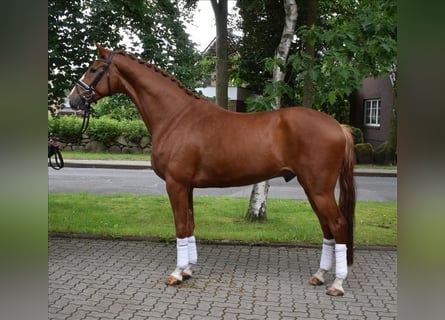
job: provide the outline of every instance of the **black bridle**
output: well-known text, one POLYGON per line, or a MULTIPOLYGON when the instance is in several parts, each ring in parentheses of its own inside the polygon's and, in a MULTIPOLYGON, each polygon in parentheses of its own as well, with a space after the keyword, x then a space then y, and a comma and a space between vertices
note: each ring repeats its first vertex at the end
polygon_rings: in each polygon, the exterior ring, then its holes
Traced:
POLYGON ((91 107, 90 107, 93 102, 93 98, 96 93, 95 88, 98 83, 106 72, 107 82, 109 93, 111 96, 111 89, 109 69, 110 64, 115 52, 111 52, 107 59, 93 80, 89 85, 82 81, 83 80, 78 80, 75 85, 77 93, 81 97, 82 103, 84 107, 84 111, 83 120, 80 132, 80 136, 85 133, 88 127, 91 112, 91 107), (79 90, 79 87, 84 90, 82 91, 79 90))

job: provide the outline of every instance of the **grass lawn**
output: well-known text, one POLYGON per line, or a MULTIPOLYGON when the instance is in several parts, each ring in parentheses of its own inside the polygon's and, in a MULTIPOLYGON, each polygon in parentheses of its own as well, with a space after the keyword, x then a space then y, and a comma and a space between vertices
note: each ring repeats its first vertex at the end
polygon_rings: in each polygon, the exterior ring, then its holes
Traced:
MULTIPOLYGON (((167 240, 175 239, 173 216, 167 196, 135 195, 128 194, 114 195, 95 195, 87 193, 49 193, 48 206, 48 231, 119 236, 145 236, 161 238, 167 240)), ((303 200, 268 199, 268 221, 261 223, 250 223, 243 221, 249 199, 222 197, 195 197, 195 234, 199 240, 238 240, 250 242, 271 242, 320 243, 322 236, 318 221, 308 202, 303 200)), ((397 242, 397 202, 358 202, 356 208, 355 244, 360 245, 382 245, 395 246, 397 242)))
POLYGON ((65 150, 61 152, 65 159, 88 160, 151 160, 150 154, 145 153, 127 154, 122 153, 98 152, 76 151, 71 151, 65 150))

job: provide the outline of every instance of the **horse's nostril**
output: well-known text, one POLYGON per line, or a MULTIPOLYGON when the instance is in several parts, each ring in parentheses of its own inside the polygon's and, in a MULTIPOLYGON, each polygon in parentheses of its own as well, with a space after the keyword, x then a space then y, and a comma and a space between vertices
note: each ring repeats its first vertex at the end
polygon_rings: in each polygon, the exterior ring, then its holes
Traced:
POLYGON ((66 101, 65 106, 68 107, 73 108, 71 109, 77 110, 79 107, 79 99, 78 97, 72 98, 74 97, 69 97, 66 101))

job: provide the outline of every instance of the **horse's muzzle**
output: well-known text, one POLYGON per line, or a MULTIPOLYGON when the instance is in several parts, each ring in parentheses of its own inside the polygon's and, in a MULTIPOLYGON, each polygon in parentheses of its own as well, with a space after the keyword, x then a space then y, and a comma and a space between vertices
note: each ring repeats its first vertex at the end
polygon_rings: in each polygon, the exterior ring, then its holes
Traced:
POLYGON ((80 95, 75 95, 77 96, 72 96, 68 97, 67 102, 72 109, 75 110, 84 110, 88 108, 90 103, 85 98, 80 95))

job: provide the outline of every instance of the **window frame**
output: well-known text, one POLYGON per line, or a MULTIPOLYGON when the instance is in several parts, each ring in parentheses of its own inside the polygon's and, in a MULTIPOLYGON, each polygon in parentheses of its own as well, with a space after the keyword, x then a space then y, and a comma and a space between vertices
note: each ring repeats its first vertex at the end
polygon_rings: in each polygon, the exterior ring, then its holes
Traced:
POLYGON ((379 98, 374 98, 370 99, 364 99, 363 102, 363 106, 364 110, 363 119, 364 126, 372 128, 380 128, 381 124, 381 99, 379 98))

